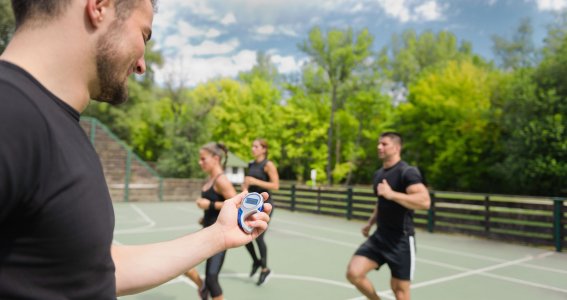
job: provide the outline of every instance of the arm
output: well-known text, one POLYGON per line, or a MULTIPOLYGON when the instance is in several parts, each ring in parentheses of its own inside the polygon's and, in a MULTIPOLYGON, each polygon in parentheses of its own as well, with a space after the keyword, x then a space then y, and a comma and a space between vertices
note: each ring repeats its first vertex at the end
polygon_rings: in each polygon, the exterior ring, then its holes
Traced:
POLYGON ((363 226, 362 231, 363 236, 368 237, 371 228, 376 222, 378 214, 378 208, 379 207, 375 206, 374 210, 367 223, 363 226))
MULTIPOLYGON (((233 197, 237 194, 232 184, 224 174, 218 178, 215 182, 214 190, 221 193, 224 199, 229 199, 233 197)), ((211 201, 207 199, 203 198, 198 198, 196 201, 197 206, 202 209, 206 210, 210 209, 211 201)), ((214 210, 221 210, 222 206, 223 206, 223 202, 214 202, 214 210)))
POLYGON ((243 186, 247 188, 251 185, 257 186, 267 190, 279 190, 279 175, 275 166, 270 160, 266 164, 264 171, 268 174, 269 181, 263 181, 256 178, 250 176, 246 176, 243 186))
POLYGON ((388 200, 394 201, 403 206, 409 209, 429 209, 431 200, 430 199, 429 191, 427 189, 422 183, 413 184, 407 187, 406 193, 402 193, 398 192, 392 190, 385 178, 377 187, 378 195, 382 196, 388 200))
MULTIPOLYGON (((214 187, 215 191, 220 192, 223 196, 224 199, 229 199, 235 196, 237 193, 234 187, 230 181, 228 179, 226 175, 221 175, 217 180, 214 187)), ((223 207, 223 202, 215 202, 215 207, 213 207, 217 210, 219 210, 223 207)))
POLYGON ((247 221, 249 225, 255 228, 251 234, 244 233, 237 224, 237 210, 245 194, 241 193, 234 197, 225 201, 216 223, 211 226, 194 233, 174 240, 152 244, 127 246, 123 245, 112 245, 111 253, 116 267, 116 283, 117 295, 121 296, 141 292, 166 282, 187 271, 205 259, 223 250, 247 244, 266 230, 269 219, 268 215, 272 208, 270 204, 265 204, 265 212, 258 213, 251 216, 247 221))

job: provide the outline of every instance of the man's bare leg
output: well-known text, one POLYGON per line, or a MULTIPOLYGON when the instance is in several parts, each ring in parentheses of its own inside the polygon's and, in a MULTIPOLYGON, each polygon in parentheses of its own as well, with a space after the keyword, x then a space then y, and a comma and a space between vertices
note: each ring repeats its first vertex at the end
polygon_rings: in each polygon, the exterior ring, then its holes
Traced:
POLYGON ((403 280, 392 277, 391 280, 391 288, 397 300, 410 300, 410 289, 411 281, 407 280, 403 280))
POLYGON ((367 277, 367 273, 377 268, 378 266, 377 262, 371 260, 366 257, 362 256, 354 255, 351 259, 347 268, 347 279, 364 295, 371 300, 380 300, 373 285, 367 277))

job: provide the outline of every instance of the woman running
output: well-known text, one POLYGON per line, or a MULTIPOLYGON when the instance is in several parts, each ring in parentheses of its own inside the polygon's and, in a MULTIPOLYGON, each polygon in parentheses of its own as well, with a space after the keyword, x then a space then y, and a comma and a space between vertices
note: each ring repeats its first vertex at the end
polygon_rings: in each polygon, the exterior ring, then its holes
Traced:
MULTIPOLYGON (((266 140, 262 139, 256 139, 252 145, 252 153, 254 157, 253 161, 249 163, 248 173, 244 180, 242 188, 246 189, 250 192, 254 192, 261 193, 279 189, 279 177, 277 169, 273 162, 268 159, 268 145, 266 140)), ((267 266, 267 248, 264 239, 264 233, 255 240, 259 250, 260 258, 257 255, 252 241, 245 246, 253 260, 252 269, 250 275, 251 278, 261 266, 262 268, 257 285, 259 286, 265 283, 271 271, 267 266)), ((271 195, 266 201, 266 203, 271 203, 271 195)))
MULTIPOLYGON (((201 192, 201 196, 196 202, 197 206, 204 210, 203 226, 207 227, 215 223, 225 200, 233 197, 237 194, 232 184, 224 173, 227 156, 227 149, 222 143, 208 143, 201 148, 199 154, 200 155, 199 164, 203 171, 208 174, 208 179, 202 188, 201 192)), ((209 292, 213 300, 220 300, 224 299, 221 287, 218 280, 220 271, 225 258, 226 250, 207 259, 206 264, 205 283, 198 293, 202 299, 207 299, 209 292)))

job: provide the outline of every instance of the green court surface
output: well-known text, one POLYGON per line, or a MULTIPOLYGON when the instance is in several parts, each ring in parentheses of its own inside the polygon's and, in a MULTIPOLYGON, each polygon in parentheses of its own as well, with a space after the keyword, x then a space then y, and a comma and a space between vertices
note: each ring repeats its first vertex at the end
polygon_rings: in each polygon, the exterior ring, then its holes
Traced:
MULTIPOLYGON (((276 208, 266 238, 268 249, 268 264, 272 271, 272 275, 266 284, 260 287, 256 286, 257 276, 248 278, 252 261, 244 247, 229 250, 220 274, 220 282, 227 300, 281 299, 329 299, 346 300, 365 299, 345 278, 346 265, 354 251, 364 240, 360 232, 363 223, 332 217, 292 212, 276 208)), ((516 245, 456 235, 434 234, 418 231, 416 236, 417 246, 417 259, 415 277, 412 283, 412 299, 531 299, 567 299, 567 254, 545 249, 516 245)), ((202 213, 192 202, 170 202, 166 203, 115 203, 116 222, 115 242, 122 244, 136 244, 168 240, 199 229, 197 222, 202 213)), ((121 300, 159 300, 198 299, 195 285, 184 277, 179 277, 161 286, 137 295, 120 297, 121 300)), ((394 299, 389 289, 389 270, 386 265, 379 271, 370 272, 369 276, 383 299, 394 299)), ((197 267, 202 276, 204 270, 204 262, 197 267)))

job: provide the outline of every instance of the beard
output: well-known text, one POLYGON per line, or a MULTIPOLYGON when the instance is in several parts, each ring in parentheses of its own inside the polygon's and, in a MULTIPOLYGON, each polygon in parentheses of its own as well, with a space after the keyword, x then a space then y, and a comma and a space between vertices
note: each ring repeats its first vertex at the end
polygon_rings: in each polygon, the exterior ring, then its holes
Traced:
POLYGON ((124 73, 123 62, 119 53, 117 45, 120 40, 119 34, 122 26, 119 23, 111 24, 108 32, 98 40, 96 59, 97 77, 99 86, 99 93, 92 96, 93 99, 101 102, 105 102, 113 105, 117 105, 126 102, 128 99, 127 77, 124 77, 124 73))

